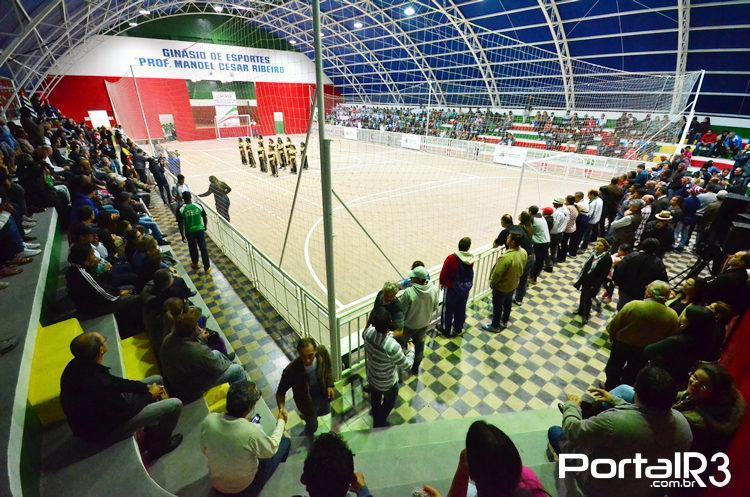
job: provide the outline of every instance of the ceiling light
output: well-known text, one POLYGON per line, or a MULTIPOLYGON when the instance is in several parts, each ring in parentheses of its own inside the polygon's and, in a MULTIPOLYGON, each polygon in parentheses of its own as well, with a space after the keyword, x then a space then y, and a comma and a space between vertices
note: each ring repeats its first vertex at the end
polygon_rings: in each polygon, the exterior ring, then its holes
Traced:
POLYGON ((131 21, 128 23, 130 27, 135 27, 139 24, 138 23, 134 21, 131 21))
POLYGON ((403 11, 406 16, 410 16, 414 15, 416 11, 415 11, 414 7, 410 6, 408 6, 403 11))
POLYGON ((140 9, 139 12, 142 15, 149 15, 151 12, 149 10, 145 9, 140 9))
POLYGON ((353 23, 354 28, 359 29, 363 27, 363 23, 358 21, 357 21, 353 23))
POLYGON ((220 5, 215 5, 214 7, 213 5, 213 9, 216 13, 220 13, 223 12, 223 7, 220 5))
POLYGON ((296 45, 297 43, 297 41, 292 39, 291 41, 290 39, 290 44, 292 45, 296 45))

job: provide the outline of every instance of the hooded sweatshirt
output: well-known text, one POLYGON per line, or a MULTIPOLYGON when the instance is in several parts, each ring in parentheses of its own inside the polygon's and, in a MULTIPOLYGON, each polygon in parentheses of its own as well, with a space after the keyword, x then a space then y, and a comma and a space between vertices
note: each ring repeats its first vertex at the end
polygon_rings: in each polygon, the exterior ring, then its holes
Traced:
POLYGON ((455 284, 465 282, 463 281, 456 282, 457 277, 463 280, 468 279, 468 283, 473 281, 473 270, 474 256, 468 252, 464 251, 460 251, 448 256, 445 260, 442 267, 439 280, 441 287, 448 289, 454 288, 455 284), (458 274, 460 269, 462 269, 461 274, 458 274))
POLYGON ((436 286, 428 282, 424 284, 413 284, 410 288, 406 289, 399 299, 404 312, 404 327, 413 330, 424 328, 428 326, 431 320, 433 313, 437 310, 438 290, 436 286))

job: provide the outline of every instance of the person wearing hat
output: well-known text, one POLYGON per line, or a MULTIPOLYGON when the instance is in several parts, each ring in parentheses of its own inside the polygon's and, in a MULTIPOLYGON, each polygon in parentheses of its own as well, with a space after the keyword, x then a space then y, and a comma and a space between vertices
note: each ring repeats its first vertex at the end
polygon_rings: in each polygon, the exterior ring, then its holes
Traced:
POLYGON ((551 259, 550 266, 553 266, 558 259, 558 252, 566 230, 570 216, 570 210, 564 205, 566 200, 562 197, 556 197, 553 201, 554 211, 552 214, 552 225, 550 229, 550 257, 551 259))
POLYGON ((496 333, 507 327, 511 312, 513 295, 525 270, 528 255, 520 245, 519 236, 515 233, 511 233, 506 240, 506 251, 498 259, 492 271, 490 278, 490 286, 492 290, 493 313, 491 323, 482 326, 483 330, 496 333))
POLYGON ((656 255, 663 259, 665 253, 671 250, 674 237, 674 230, 672 226, 673 217, 669 210, 663 210, 655 216, 654 220, 648 222, 642 234, 642 241, 651 238, 658 240, 660 248, 656 255))
POLYGON ((609 252, 610 246, 606 239, 602 238, 598 238, 595 243, 594 251, 584 265, 574 286, 581 291, 578 309, 577 308, 576 313, 581 316, 584 324, 588 322, 590 315, 593 299, 596 295, 607 277, 612 266, 612 258, 609 252))
POLYGON ((226 396, 226 413, 210 413, 203 421, 201 426, 200 447, 208 462, 209 474, 213 488, 223 495, 227 494, 258 495, 263 487, 281 463, 287 460, 291 445, 290 440, 283 436, 288 416, 285 411, 279 411, 275 427, 271 434, 267 435, 259 423, 251 421, 255 413, 255 407, 262 394, 253 381, 240 381, 231 384, 226 396))
POLYGON ((425 336, 433 315, 437 309, 438 297, 438 290, 436 286, 429 282, 429 274, 424 266, 416 266, 408 275, 412 284, 404 291, 399 300, 404 313, 404 332, 400 342, 403 348, 410 339, 414 343, 415 355, 412 367, 412 374, 418 374, 420 364, 424 354, 424 344, 425 336))

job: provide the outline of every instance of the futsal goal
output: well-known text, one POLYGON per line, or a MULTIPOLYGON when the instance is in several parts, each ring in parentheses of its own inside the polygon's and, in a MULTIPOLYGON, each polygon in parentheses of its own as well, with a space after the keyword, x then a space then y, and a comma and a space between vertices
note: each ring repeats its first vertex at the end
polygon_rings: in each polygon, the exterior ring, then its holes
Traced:
POLYGON ((221 116, 214 116, 214 124, 216 132, 216 138, 220 139, 244 137, 253 137, 257 135, 255 131, 256 124, 251 115, 239 114, 241 115, 221 116))

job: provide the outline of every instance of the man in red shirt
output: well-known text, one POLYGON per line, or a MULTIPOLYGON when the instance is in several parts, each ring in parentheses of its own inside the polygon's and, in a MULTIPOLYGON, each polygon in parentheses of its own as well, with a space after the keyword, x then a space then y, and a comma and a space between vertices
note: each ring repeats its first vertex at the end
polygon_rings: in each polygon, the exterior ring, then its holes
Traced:
POLYGON ((695 150, 695 155, 704 155, 708 156, 717 142, 717 135, 710 128, 707 132, 702 135, 700 141, 695 150))

